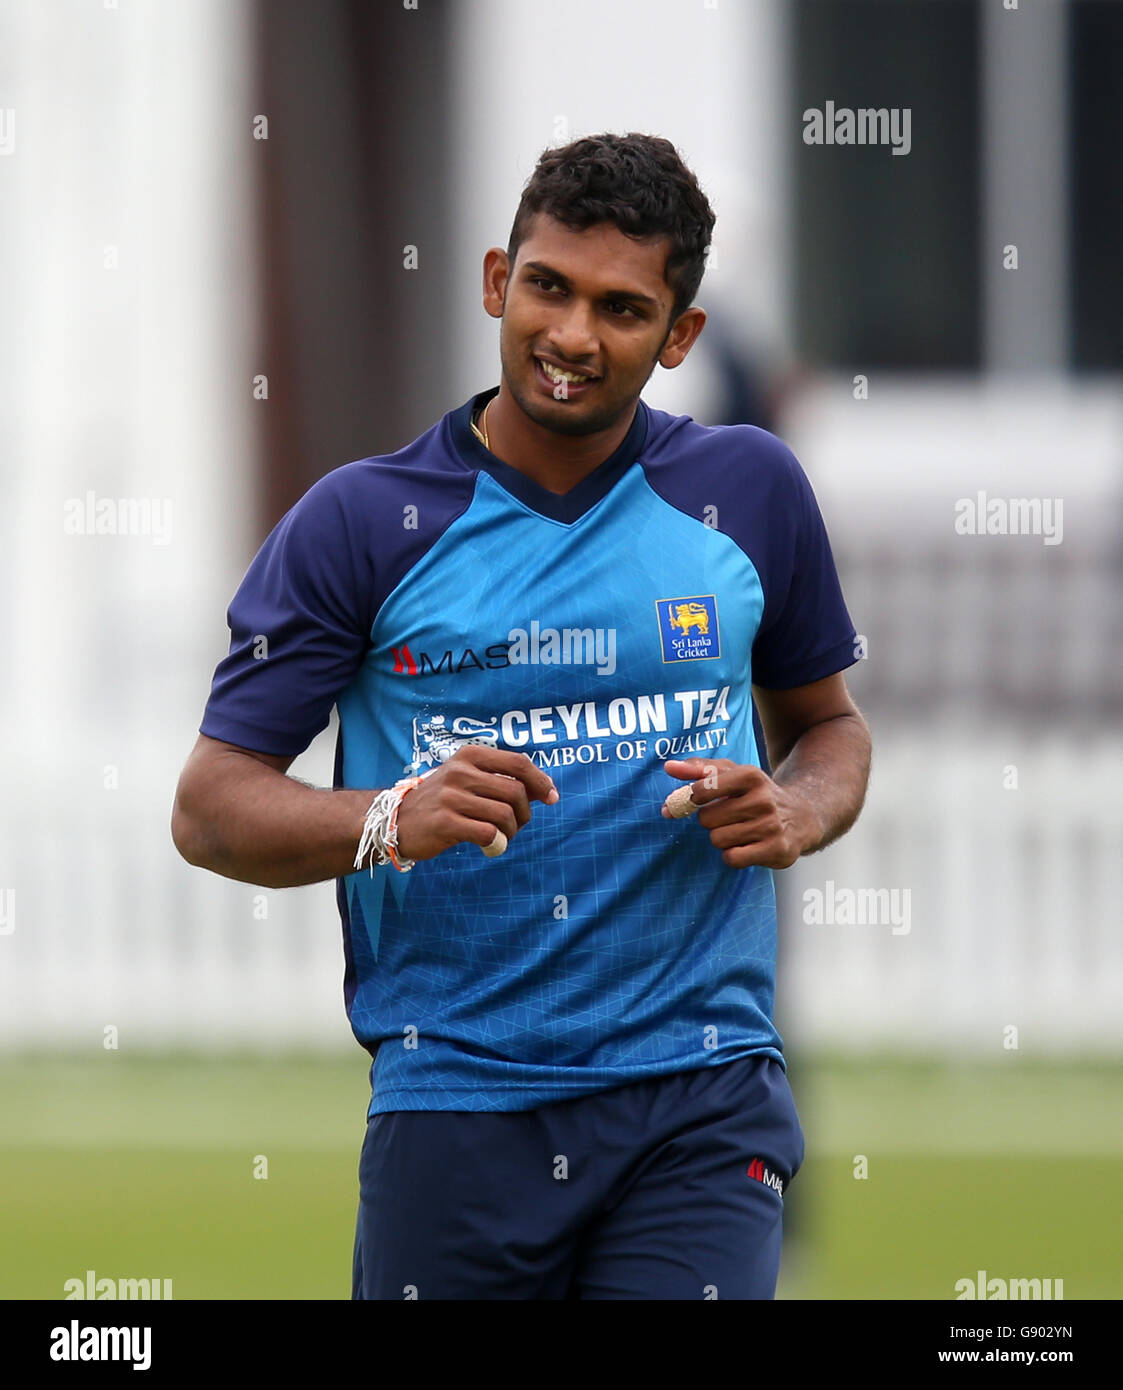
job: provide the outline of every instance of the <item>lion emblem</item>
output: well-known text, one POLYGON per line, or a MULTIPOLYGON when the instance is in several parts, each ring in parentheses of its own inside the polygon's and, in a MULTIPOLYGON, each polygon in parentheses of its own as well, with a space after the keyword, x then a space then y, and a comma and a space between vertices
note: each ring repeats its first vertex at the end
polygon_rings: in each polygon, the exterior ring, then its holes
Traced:
POLYGON ((416 769, 426 765, 433 768, 449 760, 460 747, 470 744, 496 746, 500 731, 488 725, 494 725, 497 720, 482 721, 466 716, 460 716, 453 719, 450 726, 444 714, 436 714, 426 721, 413 720, 413 762, 409 767, 416 769))
POLYGON ((692 602, 675 605, 669 620, 671 628, 676 628, 685 636, 695 627, 701 635, 709 635, 709 615, 705 605, 692 602))

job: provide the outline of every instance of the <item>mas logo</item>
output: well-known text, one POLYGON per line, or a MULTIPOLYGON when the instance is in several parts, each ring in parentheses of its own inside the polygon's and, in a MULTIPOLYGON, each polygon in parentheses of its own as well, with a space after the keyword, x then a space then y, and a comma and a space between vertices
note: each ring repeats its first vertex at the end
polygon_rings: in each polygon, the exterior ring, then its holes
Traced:
POLYGON ((721 654, 716 598, 713 594, 680 598, 660 599, 656 603, 664 663, 718 658, 721 654))
POLYGON ((782 1197, 787 1185, 786 1180, 778 1173, 772 1171, 760 1157, 753 1157, 746 1171, 747 1176, 756 1180, 773 1189, 782 1197))

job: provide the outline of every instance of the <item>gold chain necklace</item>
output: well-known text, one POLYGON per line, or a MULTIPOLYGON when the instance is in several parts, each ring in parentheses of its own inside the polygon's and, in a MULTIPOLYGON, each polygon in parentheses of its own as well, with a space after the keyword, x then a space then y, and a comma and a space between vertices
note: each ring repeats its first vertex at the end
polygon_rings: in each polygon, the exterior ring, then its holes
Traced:
POLYGON ((486 428, 486 417, 491 404, 494 397, 488 400, 488 402, 480 416, 480 425, 482 429, 476 425, 475 420, 470 420, 471 427, 476 436, 490 452, 489 438, 486 428))

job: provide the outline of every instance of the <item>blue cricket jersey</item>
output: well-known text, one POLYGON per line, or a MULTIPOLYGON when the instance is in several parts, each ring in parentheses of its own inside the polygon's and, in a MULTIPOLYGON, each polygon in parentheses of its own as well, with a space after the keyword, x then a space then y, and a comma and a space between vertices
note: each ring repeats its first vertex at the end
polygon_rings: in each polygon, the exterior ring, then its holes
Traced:
POLYGON ((271 532, 230 605, 231 652, 217 667, 201 733, 271 755, 299 755, 339 708, 335 786, 376 789, 437 766, 467 742, 524 752, 552 775, 562 799, 553 807, 532 802, 532 818, 498 859, 461 844, 403 874, 388 866, 337 880, 345 956, 344 998, 355 1037, 373 1053, 371 1110, 518 1110, 763 1052, 783 1060, 772 1020, 777 927, 772 871, 728 869, 697 819, 669 821, 659 814, 666 794, 680 784, 661 769, 667 758, 708 756, 764 766, 750 687, 794 688, 851 666, 856 646, 822 519, 806 474, 781 440, 752 426, 710 427, 639 404, 626 437, 611 457, 562 497, 496 459, 470 431, 471 412, 498 388, 463 404, 398 453, 350 463, 323 476, 271 532))

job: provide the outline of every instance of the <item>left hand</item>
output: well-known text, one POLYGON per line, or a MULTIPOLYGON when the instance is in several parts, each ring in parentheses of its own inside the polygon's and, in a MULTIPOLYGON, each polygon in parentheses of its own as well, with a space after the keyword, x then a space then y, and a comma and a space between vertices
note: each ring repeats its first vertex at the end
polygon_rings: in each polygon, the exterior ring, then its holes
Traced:
POLYGON ((663 766, 670 777, 692 782, 691 799, 701 807, 696 819, 710 832, 710 839, 728 867, 739 869, 757 865, 775 869, 787 868, 822 839, 822 828, 809 802, 797 792, 774 781, 757 766, 736 764, 729 759, 668 760, 663 766))

